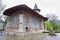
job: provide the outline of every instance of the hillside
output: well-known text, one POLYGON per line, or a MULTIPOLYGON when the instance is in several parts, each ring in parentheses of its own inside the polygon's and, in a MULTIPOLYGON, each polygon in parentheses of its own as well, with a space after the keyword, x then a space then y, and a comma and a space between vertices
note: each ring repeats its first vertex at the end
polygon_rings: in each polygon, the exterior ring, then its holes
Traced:
POLYGON ((59 24, 60 24, 60 20, 55 21, 59 24))

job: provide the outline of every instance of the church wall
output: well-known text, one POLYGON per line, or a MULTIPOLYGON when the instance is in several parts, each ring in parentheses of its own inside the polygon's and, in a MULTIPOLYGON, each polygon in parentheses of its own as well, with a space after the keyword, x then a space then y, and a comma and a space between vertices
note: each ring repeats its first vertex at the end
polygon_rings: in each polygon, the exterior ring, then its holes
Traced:
MULTIPOLYGON (((6 31, 13 31, 18 29, 19 27, 19 15, 17 14, 12 14, 12 16, 8 16, 6 28, 5 27, 6 31)), ((15 12, 18 13, 20 12, 15 12)))
POLYGON ((35 30, 39 29, 40 30, 44 30, 44 20, 39 18, 40 17, 38 17, 31 13, 26 12, 22 12, 24 13, 24 28, 27 27, 28 27, 30 31, 31 28, 31 30, 35 30))
POLYGON ((13 30, 17 29, 15 30, 19 29, 17 30, 19 31, 23 32, 21 31, 26 31, 26 27, 28 27, 28 31, 35 30, 36 32, 39 28, 39 30, 44 30, 44 20, 43 19, 38 17, 35 15, 34 14, 23 11, 20 12, 19 10, 18 12, 15 12, 17 13, 12 15, 14 16, 10 16, 10 18, 6 21, 8 22, 6 26, 6 29, 15 29, 13 30), (11 20, 10 21, 10 19, 11 19, 11 20), (15 23, 15 21, 16 21, 16 22, 15 23))

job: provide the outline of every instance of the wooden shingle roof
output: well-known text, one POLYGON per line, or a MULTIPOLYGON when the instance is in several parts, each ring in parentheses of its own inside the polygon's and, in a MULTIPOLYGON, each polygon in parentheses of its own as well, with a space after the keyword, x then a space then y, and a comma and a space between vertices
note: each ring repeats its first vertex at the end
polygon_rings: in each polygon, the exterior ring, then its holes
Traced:
POLYGON ((39 17, 44 19, 45 20, 49 19, 41 15, 35 11, 24 4, 23 5, 19 5, 8 9, 4 11, 3 15, 5 15, 9 16, 14 13, 20 10, 25 10, 23 11, 29 12, 39 17))

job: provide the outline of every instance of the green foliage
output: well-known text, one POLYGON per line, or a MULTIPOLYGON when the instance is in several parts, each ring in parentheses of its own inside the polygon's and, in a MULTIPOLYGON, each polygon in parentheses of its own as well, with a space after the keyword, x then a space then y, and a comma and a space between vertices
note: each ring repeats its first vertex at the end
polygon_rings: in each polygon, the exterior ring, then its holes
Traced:
POLYGON ((56 34, 57 33, 60 33, 60 26, 59 24, 57 29, 55 29, 56 34))
POLYGON ((60 25, 58 25, 58 30, 60 30, 60 25))
POLYGON ((45 23, 48 31, 49 31, 51 27, 56 31, 57 29, 58 31, 58 25, 55 21, 51 20, 46 22, 45 23))
POLYGON ((56 22, 57 18, 58 17, 53 14, 49 14, 46 16, 50 19, 45 23, 48 31, 49 29, 50 31, 51 26, 55 31, 56 32, 60 32, 60 24, 59 26, 56 22))
POLYGON ((45 22, 48 32, 50 30, 51 26, 48 21, 45 22))
MULTIPOLYGON (((55 21, 51 20, 46 22, 45 23, 48 31, 50 31, 51 26, 55 31, 56 33, 60 33, 60 25, 58 25, 55 21)), ((46 31, 42 32, 45 33, 49 33, 46 31)))
POLYGON ((58 25, 55 20, 50 20, 49 22, 53 29, 56 30, 58 29, 58 25))

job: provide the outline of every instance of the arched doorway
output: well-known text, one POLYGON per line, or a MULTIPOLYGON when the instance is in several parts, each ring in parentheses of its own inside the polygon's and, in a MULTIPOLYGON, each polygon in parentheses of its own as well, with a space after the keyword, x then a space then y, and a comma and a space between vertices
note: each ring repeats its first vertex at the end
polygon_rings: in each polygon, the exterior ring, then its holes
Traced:
POLYGON ((28 27, 26 27, 26 32, 28 32, 28 27))

